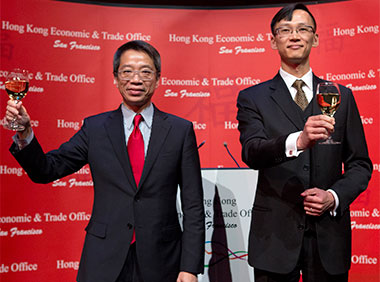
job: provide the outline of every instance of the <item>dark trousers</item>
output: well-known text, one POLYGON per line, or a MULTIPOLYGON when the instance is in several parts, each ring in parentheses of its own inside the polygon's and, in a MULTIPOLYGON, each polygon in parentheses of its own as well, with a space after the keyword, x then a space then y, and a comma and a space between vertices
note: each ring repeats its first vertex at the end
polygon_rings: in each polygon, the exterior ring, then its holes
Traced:
POLYGON ((135 243, 130 246, 126 260, 119 276, 116 281, 117 282, 144 282, 142 278, 141 272, 139 266, 136 253, 136 245, 135 243))
POLYGON ((300 278, 300 274, 302 271, 302 282, 348 282, 348 272, 340 275, 331 275, 325 271, 321 262, 318 249, 317 243, 317 239, 315 231, 308 229, 305 233, 300 257, 296 267, 291 273, 287 274, 282 274, 274 273, 254 268, 255 282, 299 282, 300 278))

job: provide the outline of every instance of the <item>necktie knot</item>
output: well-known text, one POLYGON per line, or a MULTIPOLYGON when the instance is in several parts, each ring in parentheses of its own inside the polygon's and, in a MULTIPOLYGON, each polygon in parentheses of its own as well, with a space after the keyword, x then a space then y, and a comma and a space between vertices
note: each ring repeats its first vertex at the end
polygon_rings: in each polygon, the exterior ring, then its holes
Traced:
POLYGON ((303 80, 296 80, 293 84, 292 86, 298 91, 303 91, 302 88, 305 84, 303 80))
POLYGON ((133 123, 134 123, 134 127, 136 127, 137 125, 137 128, 140 122, 141 122, 143 118, 141 114, 137 114, 139 115, 135 115, 133 123))
POLYGON ((292 87, 294 87, 297 91, 294 100, 297 105, 303 110, 307 107, 308 103, 305 93, 302 88, 302 87, 306 85, 303 80, 297 80, 293 83, 292 87))

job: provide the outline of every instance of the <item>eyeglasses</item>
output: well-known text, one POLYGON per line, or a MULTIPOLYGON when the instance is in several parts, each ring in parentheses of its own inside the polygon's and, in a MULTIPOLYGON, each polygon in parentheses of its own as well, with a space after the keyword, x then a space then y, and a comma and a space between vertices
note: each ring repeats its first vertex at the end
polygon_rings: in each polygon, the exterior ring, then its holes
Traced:
POLYGON ((294 31, 301 36, 306 36, 310 34, 315 32, 313 27, 311 26, 305 25, 301 25, 303 26, 299 26, 294 29, 293 29, 289 27, 280 27, 275 30, 275 33, 281 37, 289 37, 294 31))
POLYGON ((149 69, 135 70, 128 69, 124 69, 117 72, 117 73, 120 80, 129 81, 133 79, 136 74, 137 74, 139 78, 143 81, 150 81, 154 79, 155 75, 156 72, 153 71, 149 69))

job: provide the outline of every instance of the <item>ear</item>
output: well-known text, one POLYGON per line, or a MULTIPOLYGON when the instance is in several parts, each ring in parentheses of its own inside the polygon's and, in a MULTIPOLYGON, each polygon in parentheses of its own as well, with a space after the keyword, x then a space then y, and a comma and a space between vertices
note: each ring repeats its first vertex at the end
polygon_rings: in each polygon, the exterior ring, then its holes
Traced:
POLYGON ((271 47, 273 50, 277 50, 278 49, 277 47, 277 43, 275 38, 272 34, 271 37, 270 41, 271 47))
POLYGON ((319 46, 319 35, 318 34, 314 34, 313 41, 313 45, 311 46, 315 47, 319 46))

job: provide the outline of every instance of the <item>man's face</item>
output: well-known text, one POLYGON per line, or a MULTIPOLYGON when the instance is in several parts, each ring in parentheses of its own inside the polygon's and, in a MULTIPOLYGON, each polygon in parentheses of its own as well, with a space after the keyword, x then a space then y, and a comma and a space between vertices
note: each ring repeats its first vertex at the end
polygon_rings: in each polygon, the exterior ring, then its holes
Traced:
POLYGON ((123 101, 126 106, 136 112, 142 109, 149 104, 155 90, 159 84, 156 74, 156 70, 152 59, 144 52, 133 50, 127 50, 120 57, 119 73, 123 72, 124 73, 131 73, 131 77, 128 79, 123 79, 121 74, 114 78, 120 92, 123 98, 123 101), (153 78, 150 80, 146 80, 143 74, 153 72, 153 78))
POLYGON ((275 25, 274 30, 277 31, 282 28, 290 29, 293 32, 287 36, 282 36, 276 32, 274 37, 272 37, 271 44, 272 49, 278 50, 282 61, 287 64, 297 64, 308 63, 310 53, 312 47, 317 47, 319 43, 318 36, 315 32, 311 32, 307 33, 301 32, 297 33, 296 30, 307 26, 315 28, 311 17, 306 11, 302 10, 295 10, 293 13, 291 22, 284 19, 279 22, 275 25))

